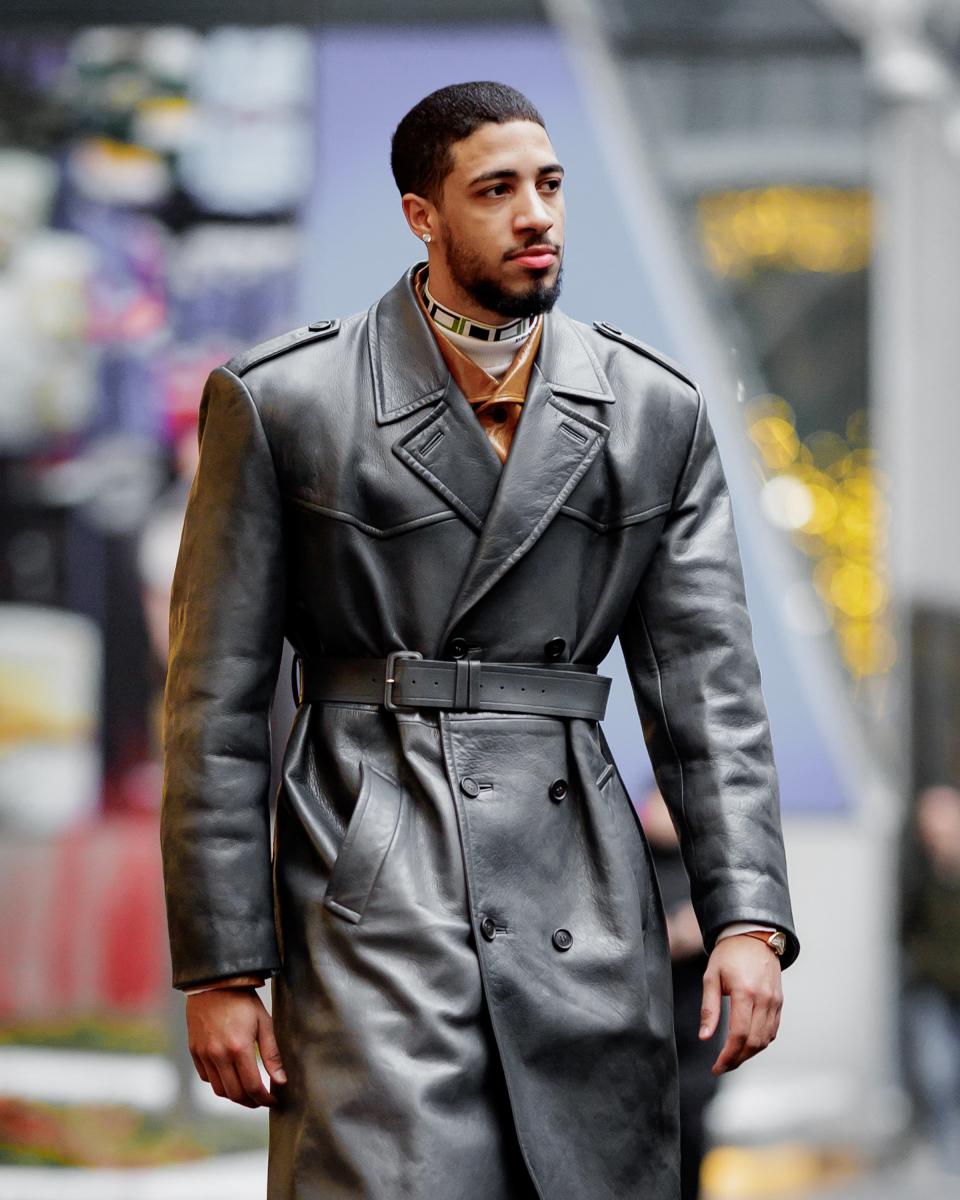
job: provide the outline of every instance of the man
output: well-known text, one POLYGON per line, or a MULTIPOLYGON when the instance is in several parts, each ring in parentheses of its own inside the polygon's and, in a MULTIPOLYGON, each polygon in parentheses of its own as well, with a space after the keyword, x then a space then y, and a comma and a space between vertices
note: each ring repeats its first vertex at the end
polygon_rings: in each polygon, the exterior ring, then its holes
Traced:
POLYGON ((709 961, 703 993, 704 1038, 717 1026, 722 993, 732 995, 729 1034, 713 1070, 732 1070, 775 1037, 782 1000, 780 973, 799 953, 788 892, 775 770, 725 480, 700 390, 676 366, 607 325, 585 326, 556 310, 564 242, 563 170, 537 110, 514 89, 486 81, 441 88, 405 115, 393 136, 391 163, 408 225, 429 252, 366 312, 316 322, 252 349, 210 373, 200 406, 200 462, 189 500, 172 596, 162 835, 174 985, 187 992, 189 1041, 199 1074, 222 1096, 270 1109, 269 1199, 675 1200, 679 1193, 678 1100, 669 954, 662 902, 643 832, 600 727, 610 681, 596 667, 620 636, 650 756, 677 830, 709 961), (270 853, 268 712, 285 635, 298 653, 297 712, 285 750, 270 853), (253 987, 272 976, 272 1021, 253 987), (271 1080, 266 1090, 253 1055, 256 1042, 271 1080))

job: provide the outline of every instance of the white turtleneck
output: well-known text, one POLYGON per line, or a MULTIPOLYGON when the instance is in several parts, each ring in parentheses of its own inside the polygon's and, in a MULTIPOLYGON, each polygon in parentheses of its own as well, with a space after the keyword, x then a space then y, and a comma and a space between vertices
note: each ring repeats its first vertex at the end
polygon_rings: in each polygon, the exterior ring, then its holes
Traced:
POLYGON ((521 334, 517 337, 495 342, 485 342, 462 334, 458 334, 435 323, 440 332, 458 348, 484 370, 494 377, 499 379, 507 370, 520 346, 530 335, 530 331, 521 334))

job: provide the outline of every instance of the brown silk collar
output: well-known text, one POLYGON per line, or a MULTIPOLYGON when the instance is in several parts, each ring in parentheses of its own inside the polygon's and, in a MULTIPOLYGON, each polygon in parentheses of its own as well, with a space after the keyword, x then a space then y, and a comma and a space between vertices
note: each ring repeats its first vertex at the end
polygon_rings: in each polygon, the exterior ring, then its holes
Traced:
POLYGON ((501 461, 505 461, 526 395, 533 367, 539 348, 543 330, 543 319, 541 314, 530 333, 520 346, 507 370, 499 380, 481 367, 450 341, 432 319, 424 303, 416 280, 414 292, 454 380, 471 405, 501 461))

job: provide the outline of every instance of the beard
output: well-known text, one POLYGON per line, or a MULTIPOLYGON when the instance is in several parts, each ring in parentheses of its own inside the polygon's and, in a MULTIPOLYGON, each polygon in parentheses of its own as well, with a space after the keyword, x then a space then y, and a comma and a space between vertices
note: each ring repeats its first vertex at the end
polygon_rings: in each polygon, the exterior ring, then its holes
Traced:
POLYGON ((491 276, 480 257, 462 249, 446 230, 445 245, 446 263, 452 279, 458 287, 479 305, 508 319, 531 317, 550 311, 554 307, 561 290, 563 269, 562 256, 556 278, 552 283, 548 283, 545 277, 553 267, 544 268, 542 277, 534 276, 526 286, 516 291, 506 291, 497 279, 491 276))

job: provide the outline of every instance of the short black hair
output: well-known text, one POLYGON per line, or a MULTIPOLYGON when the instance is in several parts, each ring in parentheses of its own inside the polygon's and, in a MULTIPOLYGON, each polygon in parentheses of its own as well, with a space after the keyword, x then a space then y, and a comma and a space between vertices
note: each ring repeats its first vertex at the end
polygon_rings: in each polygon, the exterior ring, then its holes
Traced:
POLYGON ((453 165, 451 145, 467 137, 485 123, 504 123, 515 120, 529 120, 546 128, 542 116, 526 96, 508 85, 491 81, 476 81, 449 85, 430 93, 404 116, 394 132, 391 142, 391 169, 401 195, 412 192, 438 204, 443 182, 453 165))

